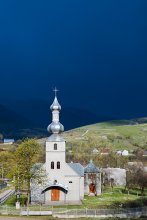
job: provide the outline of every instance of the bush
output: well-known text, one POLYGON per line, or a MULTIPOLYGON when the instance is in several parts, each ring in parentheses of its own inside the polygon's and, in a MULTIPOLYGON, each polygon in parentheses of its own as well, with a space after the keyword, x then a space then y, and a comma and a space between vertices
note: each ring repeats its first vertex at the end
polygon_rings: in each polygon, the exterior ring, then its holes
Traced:
MULTIPOLYGON (((15 206, 17 200, 16 195, 13 195, 3 204, 11 206, 15 206)), ((27 202, 27 196, 25 195, 21 195, 19 199, 21 207, 22 206, 26 206, 27 202)))

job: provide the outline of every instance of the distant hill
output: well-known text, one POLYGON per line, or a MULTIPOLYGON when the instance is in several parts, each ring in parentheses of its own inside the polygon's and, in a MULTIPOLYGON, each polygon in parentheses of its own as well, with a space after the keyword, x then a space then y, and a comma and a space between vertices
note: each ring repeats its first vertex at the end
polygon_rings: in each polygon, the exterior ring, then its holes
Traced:
POLYGON ((10 129, 20 128, 22 124, 25 126, 27 126, 28 122, 28 120, 27 120, 21 116, 17 113, 10 109, 2 105, 0 105, 0 129, 3 129, 1 130, 6 131, 10 129))
POLYGON ((1 105, 0 106, 0 133, 4 135, 4 137, 14 137, 17 132, 21 129, 23 128, 24 129, 30 127, 28 128, 34 127, 34 123, 28 119, 21 115, 17 113, 5 106, 1 105))
MULTIPOLYGON (((50 105, 48 101, 36 99, 30 99, 32 100, 21 101, 13 103, 8 103, 7 106, 0 105, 0 133, 4 134, 5 137, 23 138, 24 137, 44 137, 48 135, 46 130, 47 126, 51 123, 52 117, 50 109, 50 105)), ((75 128, 100 122, 107 121, 107 125, 110 121, 111 126, 120 125, 129 125, 139 123, 143 123, 147 122, 147 118, 136 119, 132 120, 113 120, 114 118, 101 115, 102 114, 96 114, 87 110, 80 109, 71 107, 63 107, 61 112, 60 119, 61 122, 64 126, 66 131, 75 128)))
POLYGON ((84 149, 91 150, 95 148, 98 150, 105 148, 109 148, 113 150, 122 150, 126 149, 130 151, 138 149, 142 149, 146 150, 147 148, 147 118, 138 118, 140 119, 126 120, 120 120, 104 122, 81 127, 71 130, 65 133, 66 141, 72 143, 74 147, 75 146, 79 145, 81 146, 85 146, 84 149))
MULTIPOLYGON (((32 99, 32 100, 21 101, 13 103, 11 103, 11 107, 13 110, 13 114, 11 110, 10 112, 9 106, 5 107, 7 110, 5 114, 5 118, 4 122, 1 127, 2 131, 3 131, 6 127, 9 134, 10 130, 11 129, 8 129, 13 127, 13 136, 19 137, 34 136, 46 136, 47 134, 46 129, 49 123, 51 123, 52 119, 52 115, 50 109, 50 105, 48 101, 32 99), (14 125, 16 122, 18 129, 16 130, 14 125), (10 126, 6 126, 9 121, 10 126), (8 111, 9 109, 10 113, 8 111), (7 116, 10 115, 10 117, 7 116)), ((66 131, 67 130, 85 125, 97 122, 106 121, 113 119, 105 116, 99 115, 97 115, 92 112, 83 109, 63 107, 61 112, 60 119, 61 122, 64 126, 66 131)), ((1 107, 0 109, 0 113, 5 112, 1 107)))
MULTIPOLYGON (((86 164, 92 159, 96 165, 101 167, 106 166, 118 166, 124 168, 124 166, 128 160, 133 161, 142 161, 145 166, 147 166, 147 157, 142 156, 142 152, 146 152, 147 148, 147 118, 140 118, 142 119, 124 120, 120 120, 98 123, 89 125, 70 130, 63 133, 64 137, 66 141, 66 161, 71 162, 71 161, 78 162, 80 161, 81 163, 86 164), (129 153, 129 157, 125 157, 117 155, 116 154, 117 151, 122 151, 127 149, 129 153), (104 154, 107 152, 111 154, 108 155, 104 154)), ((39 143, 44 144, 47 138, 42 138, 44 139, 39 139, 39 143)))
MULTIPOLYGON (((47 101, 39 99, 31 99, 29 100, 13 103, 13 109, 18 112, 25 117, 26 117, 30 120, 31 120, 37 125, 42 128, 46 128, 51 121, 52 119, 52 115, 50 109, 50 103, 47 101)), ((92 112, 86 110, 73 107, 64 107, 63 105, 60 115, 60 120, 64 125, 65 126, 65 130, 67 130, 81 126, 97 122, 106 121, 114 119, 114 118, 101 115, 102 114, 95 114, 92 112)))
POLYGON ((71 108, 64 108, 62 113, 61 114, 61 121, 65 126, 65 130, 69 130, 70 129, 79 127, 90 124, 97 122, 107 121, 112 120, 112 118, 105 116, 97 114, 94 113, 87 110, 75 108, 69 107, 71 108))

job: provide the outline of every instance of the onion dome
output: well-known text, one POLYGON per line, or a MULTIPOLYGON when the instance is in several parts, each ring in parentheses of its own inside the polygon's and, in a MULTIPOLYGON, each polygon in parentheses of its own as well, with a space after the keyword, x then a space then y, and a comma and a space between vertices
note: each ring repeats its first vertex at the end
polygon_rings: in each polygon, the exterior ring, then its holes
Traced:
POLYGON ((47 131, 54 134, 58 134, 64 131, 64 126, 59 122, 54 122, 54 121, 48 126, 47 130, 49 130, 47 131))
POLYGON ((58 91, 55 87, 55 97, 53 102, 51 106, 50 107, 50 108, 52 112, 52 122, 47 128, 48 132, 52 133, 53 134, 58 134, 64 131, 64 127, 59 121, 59 116, 61 108, 61 107, 57 99, 56 94, 57 90, 58 91))
POLYGON ((50 107, 51 111, 56 110, 60 111, 61 109, 61 107, 58 101, 56 95, 54 99, 54 100, 51 106, 50 107))

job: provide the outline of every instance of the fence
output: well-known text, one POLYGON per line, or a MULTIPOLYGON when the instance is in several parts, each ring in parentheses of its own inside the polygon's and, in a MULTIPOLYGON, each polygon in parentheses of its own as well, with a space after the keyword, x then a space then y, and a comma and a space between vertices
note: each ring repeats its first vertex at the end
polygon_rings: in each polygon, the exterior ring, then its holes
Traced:
POLYGON ((5 215, 19 215, 20 214, 20 210, 16 210, 16 208, 14 207, 9 206, 5 205, 6 206, 0 206, 0 214, 5 215))
POLYGON ((70 218, 91 217, 111 217, 126 218, 135 217, 133 218, 138 218, 142 216, 147 216, 147 207, 142 207, 138 208, 122 209, 74 209, 70 210, 68 209, 64 210, 58 209, 53 209, 53 213, 51 214, 55 217, 64 218, 70 218))
POLYGON ((147 207, 134 208, 126 209, 74 209, 58 208, 54 208, 50 206, 40 206, 42 205, 27 207, 22 207, 18 210, 17 211, 15 207, 11 207, 6 205, 4 206, 0 206, 0 214, 10 215, 51 215, 55 217, 62 218, 73 218, 88 217, 86 218, 93 217, 109 217, 128 218, 138 218, 142 216, 143 217, 147 216, 147 207))

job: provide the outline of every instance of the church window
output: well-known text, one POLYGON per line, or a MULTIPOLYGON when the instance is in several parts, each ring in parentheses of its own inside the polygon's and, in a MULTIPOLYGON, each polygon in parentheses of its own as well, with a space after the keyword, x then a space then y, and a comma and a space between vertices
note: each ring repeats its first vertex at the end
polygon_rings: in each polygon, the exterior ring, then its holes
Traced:
POLYGON ((54 180, 54 185, 58 184, 57 183, 57 180, 54 180))
POLYGON ((54 162, 52 160, 51 165, 51 169, 54 169, 54 162))
POLYGON ((60 169, 60 162, 58 160, 57 165, 57 169, 60 169))
POLYGON ((57 150, 57 144, 55 142, 54 146, 54 150, 57 150))

